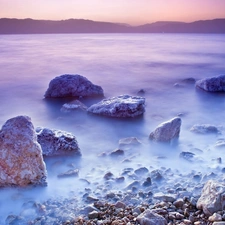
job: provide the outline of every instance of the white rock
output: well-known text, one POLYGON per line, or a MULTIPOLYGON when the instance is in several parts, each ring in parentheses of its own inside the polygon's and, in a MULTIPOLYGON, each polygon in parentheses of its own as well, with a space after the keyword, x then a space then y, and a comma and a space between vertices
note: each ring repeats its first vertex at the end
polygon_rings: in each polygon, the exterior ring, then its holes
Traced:
POLYGON ((67 103, 63 104, 63 105, 60 110, 62 112, 67 112, 65 113, 69 112, 78 111, 78 110, 85 111, 87 110, 87 106, 83 104, 83 103, 78 100, 74 100, 74 101, 67 103))
POLYGON ((54 78, 54 79, 50 81, 49 86, 45 94, 45 98, 69 97, 94 96, 103 96, 103 89, 99 86, 95 85, 85 77, 84 77, 80 75, 74 75, 66 74, 54 78))
POLYGON ((130 117, 135 117, 141 115, 145 112, 145 98, 136 96, 122 95, 120 95, 120 96, 102 100, 102 101, 89 107, 87 111, 96 114, 112 117, 123 117, 121 118, 130 117))
POLYGON ((37 137, 32 123, 30 118, 26 116, 19 116, 8 120, 3 126, 0 132, 0 186, 19 186, 23 187, 29 185, 39 185, 44 186, 47 184, 46 181, 47 173, 44 161, 43 162, 42 151, 41 147, 37 141, 37 137))
POLYGON ((64 131, 58 130, 50 130, 52 129, 38 127, 36 130, 37 135, 37 139, 40 144, 42 148, 43 154, 43 156, 49 156, 70 155, 75 155, 79 156, 81 155, 80 151, 76 137, 72 134, 64 131))
POLYGON ((181 119, 178 117, 176 117, 172 119, 163 123, 162 123, 151 133, 150 134, 149 138, 155 141, 162 142, 168 142, 175 138, 177 138, 179 137, 181 124, 181 119))
POLYGON ((137 217, 137 221, 141 224, 139 225, 166 225, 167 223, 166 219, 160 215, 158 215, 158 214, 151 211, 151 210, 148 209, 146 210, 141 214, 137 217))
POLYGON ((219 75, 219 76, 208 78, 203 79, 196 82, 196 86, 206 91, 211 92, 221 92, 225 91, 225 75, 219 75))
POLYGON ((206 182, 202 190, 202 192, 200 197, 197 202, 197 207, 198 209, 202 209, 206 215, 212 215, 213 213, 221 210, 222 211, 225 205, 225 186, 217 181, 210 180, 206 182))
POLYGON ((217 127, 213 125, 207 124, 197 124, 193 126, 192 127, 190 130, 190 131, 201 134, 219 133, 220 133, 220 129, 217 127))

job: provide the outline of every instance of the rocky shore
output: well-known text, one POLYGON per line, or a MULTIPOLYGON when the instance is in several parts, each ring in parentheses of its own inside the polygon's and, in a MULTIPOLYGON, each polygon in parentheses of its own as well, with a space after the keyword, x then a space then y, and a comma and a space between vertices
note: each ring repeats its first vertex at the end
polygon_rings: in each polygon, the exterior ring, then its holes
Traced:
MULTIPOLYGON (((225 225, 225 188, 224 181, 225 167, 223 167, 222 152, 220 157, 214 156, 211 151, 207 159, 200 156, 205 151, 187 145, 188 151, 181 151, 178 158, 171 162, 173 166, 168 166, 170 150, 177 147, 176 139, 179 139, 182 121, 179 116, 158 125, 155 130, 150 133, 148 141, 158 150, 158 155, 146 161, 142 142, 135 137, 128 137, 119 140, 117 149, 98 155, 96 164, 86 162, 85 169, 77 163, 77 158, 84 161, 86 156, 82 152, 74 135, 65 131, 53 130, 46 128, 34 128, 30 118, 26 116, 21 116, 8 120, 0 132, 0 180, 1 187, 22 188, 32 185, 39 185, 44 189, 50 179, 56 179, 55 185, 67 185, 73 184, 67 194, 56 195, 43 200, 39 200, 22 198, 23 202, 20 212, 7 215, 6 218, 0 218, 0 223, 10 225, 82 225, 128 225, 132 224, 149 225, 183 225, 187 224, 202 225, 225 225), (168 159, 159 154, 162 149, 162 143, 167 150, 168 159), (63 167, 63 172, 57 169, 63 167), (56 172, 49 174, 52 169, 56 172), (151 166, 151 160, 155 161, 151 166)), ((82 109, 83 113, 91 112, 104 116, 126 118, 135 117, 141 115, 145 112, 145 99, 141 97, 135 97, 125 95, 103 100, 87 108, 78 101, 64 107, 66 112, 82 109)), ((64 75, 51 82, 45 96, 46 98, 64 97, 70 95, 78 97, 93 95, 103 95, 103 88, 94 85, 85 78, 79 75, 64 75), (61 79, 69 85, 71 80, 76 88, 69 86, 62 90, 61 79)), ((190 131, 201 135, 222 134, 223 128, 208 124, 199 124, 192 127, 190 131)), ((195 84, 204 89, 210 85, 199 82, 195 84)), ((224 139, 218 139, 220 148, 224 148, 224 139)), ((224 77, 219 76, 219 82, 213 80, 213 84, 221 85, 221 81, 224 77)), ((208 91, 217 91, 222 89, 210 90, 208 91)))

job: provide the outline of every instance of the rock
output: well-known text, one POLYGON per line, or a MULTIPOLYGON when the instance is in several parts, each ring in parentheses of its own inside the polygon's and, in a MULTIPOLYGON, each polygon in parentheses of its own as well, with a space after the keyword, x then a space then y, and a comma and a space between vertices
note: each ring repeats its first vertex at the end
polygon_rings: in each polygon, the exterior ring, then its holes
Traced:
POLYGON ((45 165, 43 159, 41 146, 37 143, 37 138, 31 119, 27 116, 19 116, 10 119, 4 124, 0 132, 0 187, 13 186, 18 186, 37 185, 46 186, 46 179, 47 173, 45 165))
POLYGON ((198 209, 202 209, 205 214, 209 216, 213 214, 213 213, 221 210, 222 211, 225 205, 225 186, 222 184, 218 182, 213 180, 210 180, 206 182, 202 190, 202 192, 200 197, 197 202, 197 205, 196 205, 198 209))
POLYGON ((98 218, 99 213, 97 212, 99 211, 93 211, 89 213, 88 216, 89 219, 94 219, 98 218))
POLYGON ((217 133, 220 133, 220 131, 216 126, 208 124, 204 124, 200 125, 194 125, 190 130, 190 131, 201 134, 217 133))
POLYGON ((141 214, 137 217, 137 221, 141 224, 139 225, 166 225, 167 223, 166 219, 163 217, 155 213, 148 209, 146 210, 141 214))
POLYGON ((195 154, 191 152, 181 152, 179 155, 179 157, 184 159, 188 161, 193 161, 194 157, 195 159, 195 154))
POLYGON ((159 142, 167 142, 171 141, 171 140, 179 137, 180 132, 181 120, 179 117, 176 117, 170 120, 160 124, 155 130, 155 131, 150 134, 149 138, 152 140, 159 142))
POLYGON ((74 75, 66 74, 54 78, 54 79, 50 81, 49 86, 45 94, 45 98, 50 98, 71 97, 84 97, 89 96, 104 96, 102 87, 95 85, 85 77, 84 77, 80 75, 74 75))
POLYGON ((156 199, 160 200, 161 201, 170 202, 174 202, 176 199, 176 195, 170 194, 166 194, 159 192, 160 193, 155 193, 153 197, 156 199))
POLYGON ((221 215, 217 213, 212 213, 214 214, 207 219, 211 222, 219 221, 222 221, 222 216, 221 215))
POLYGON ((211 92, 224 92, 225 90, 225 75, 219 75, 219 76, 208 78, 202 79, 197 81, 196 83, 196 87, 197 87, 206 91, 211 92))
POLYGON ((68 171, 57 175, 58 178, 65 178, 74 177, 78 177, 79 173, 79 170, 77 169, 73 169, 75 170, 72 169, 70 170, 68 170, 68 171))
POLYGON ((123 156, 124 154, 124 150, 118 149, 117 149, 113 151, 109 154, 112 158, 113 157, 123 156))
POLYGON ((128 138, 123 138, 119 140, 119 147, 121 148, 126 147, 137 146, 138 146, 142 143, 135 137, 126 137, 128 138))
POLYGON ((81 155, 77 140, 73 134, 64 131, 58 130, 50 130, 52 129, 38 127, 36 130, 37 135, 37 139, 40 144, 42 148, 43 154, 45 156, 50 156, 69 155, 74 155, 81 156, 81 155))
POLYGON ((145 167, 141 167, 137 169, 134 171, 135 174, 140 176, 145 174, 149 172, 149 170, 145 167))
POLYGON ((105 116, 122 118, 131 117, 135 117, 141 115, 145 112, 145 98, 136 96, 123 95, 119 95, 121 96, 105 99, 96 104, 93 105, 89 107, 87 111, 91 113, 97 114, 105 116))
POLYGON ((85 111, 87 110, 87 106, 83 104, 83 103, 78 100, 74 100, 74 101, 67 103, 63 104, 62 108, 59 110, 62 112, 69 113, 67 112, 72 112, 80 110, 81 111, 85 111))

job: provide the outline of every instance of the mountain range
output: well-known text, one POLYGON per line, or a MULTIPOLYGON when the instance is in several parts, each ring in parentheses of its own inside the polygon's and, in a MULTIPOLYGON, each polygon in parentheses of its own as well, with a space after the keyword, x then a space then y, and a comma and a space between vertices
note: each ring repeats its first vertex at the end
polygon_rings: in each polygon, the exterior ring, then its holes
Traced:
POLYGON ((26 19, 22 19, 0 18, 0 34, 41 34, 64 33, 225 33, 225 19, 202 20, 188 23, 182 22, 161 21, 153 23, 136 26, 131 26, 127 24, 122 24, 106 22, 92 21, 93 20, 75 19, 61 20, 57 21, 53 20, 42 20, 26 19))

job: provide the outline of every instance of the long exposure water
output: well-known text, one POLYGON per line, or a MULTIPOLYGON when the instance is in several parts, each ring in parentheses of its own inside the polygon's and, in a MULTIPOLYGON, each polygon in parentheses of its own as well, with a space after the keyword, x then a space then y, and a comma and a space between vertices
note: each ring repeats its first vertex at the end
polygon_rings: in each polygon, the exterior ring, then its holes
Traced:
MULTIPOLYGON (((49 35, 0 35, 0 122, 1 126, 10 118, 20 115, 26 115, 30 116, 35 127, 39 126, 67 131, 73 133, 76 137, 82 153, 82 159, 76 162, 79 169, 81 178, 90 176, 92 180, 97 180, 104 175, 104 171, 113 171, 118 174, 120 169, 126 166, 135 168, 139 165, 158 167, 163 166, 177 168, 185 171, 193 169, 195 165, 187 165, 179 162, 179 153, 194 148, 203 150, 202 157, 210 161, 212 157, 223 157, 223 150, 214 149, 215 142, 225 135, 200 135, 190 132, 190 128, 196 124, 210 124, 218 126, 225 126, 225 95, 220 93, 208 93, 196 88, 192 78, 196 80, 219 75, 225 73, 225 35, 209 34, 80 34, 53 34, 49 35), (95 84, 102 86, 106 98, 123 94, 136 95, 143 88, 146 101, 146 111, 143 116, 135 119, 116 119, 94 116, 84 113, 65 114, 60 111, 62 104, 71 100, 63 99, 48 101, 43 97, 51 79, 62 74, 79 74, 86 77, 95 84), (178 145, 174 147, 169 145, 156 146, 149 141, 148 137, 157 125, 178 115, 182 116, 182 125, 178 145), (137 137, 142 143, 138 157, 132 161, 132 165, 124 165, 119 161, 112 161, 108 159, 99 159, 98 155, 104 152, 108 153, 117 148, 119 139, 132 136, 137 137), (167 157, 162 162, 157 160, 158 156, 167 157)), ((1 214, 12 212, 18 208, 22 200, 32 198, 45 199, 51 196, 67 194, 72 190, 77 192, 85 188, 80 184, 72 180, 66 181, 58 180, 56 174, 65 168, 46 162, 48 170, 48 186, 44 189, 32 189, 24 192, 16 189, 0 191, 1 214), (7 202, 7 208, 3 202, 7 202)), ((98 99, 80 99, 88 106, 100 100, 98 99)), ((197 165, 199 170, 207 169, 207 164, 197 165)), ((73 162, 71 158, 66 160, 73 162)))

